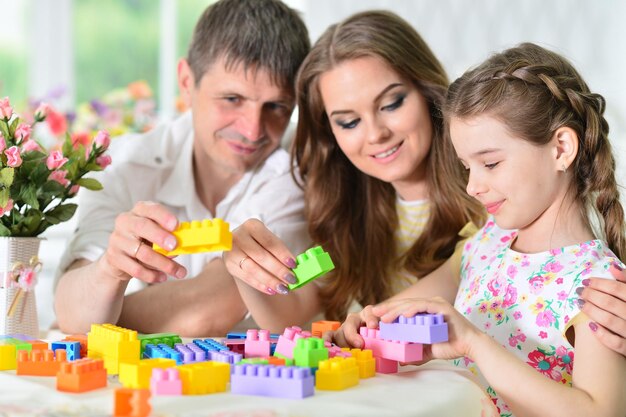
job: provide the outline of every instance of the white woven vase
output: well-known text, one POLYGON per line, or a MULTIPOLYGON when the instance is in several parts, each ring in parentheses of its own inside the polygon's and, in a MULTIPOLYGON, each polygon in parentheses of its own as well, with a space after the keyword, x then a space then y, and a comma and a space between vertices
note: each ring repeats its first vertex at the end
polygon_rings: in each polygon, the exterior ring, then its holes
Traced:
POLYGON ((18 292, 18 288, 5 287, 7 276, 19 261, 27 267, 33 256, 37 256, 41 239, 24 237, 0 237, 0 334, 21 334, 30 336, 37 340, 39 336, 39 329, 35 294, 35 290, 25 291, 15 308, 12 315, 8 317, 8 312, 18 292))

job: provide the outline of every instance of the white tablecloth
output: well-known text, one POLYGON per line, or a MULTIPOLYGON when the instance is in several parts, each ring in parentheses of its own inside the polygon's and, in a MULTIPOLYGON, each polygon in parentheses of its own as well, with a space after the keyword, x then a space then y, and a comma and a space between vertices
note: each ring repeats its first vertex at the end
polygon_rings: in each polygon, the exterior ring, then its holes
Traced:
MULTIPOLYGON (((486 394, 473 380, 471 373, 444 362, 432 362, 419 367, 411 366, 402 367, 400 373, 389 375, 378 374, 374 377, 360 381, 359 385, 343 391, 324 391, 316 390, 314 396, 301 400, 292 400, 225 393, 198 396, 152 397, 152 416, 240 417, 301 416, 353 416, 357 417, 410 416, 464 417, 492 415, 492 405, 486 394)), ((113 411, 113 390, 121 386, 114 375, 109 378, 109 384, 107 388, 81 394, 69 394, 55 390, 56 377, 30 377, 16 376, 14 371, 0 371, 0 416, 67 417, 111 416, 113 411)))

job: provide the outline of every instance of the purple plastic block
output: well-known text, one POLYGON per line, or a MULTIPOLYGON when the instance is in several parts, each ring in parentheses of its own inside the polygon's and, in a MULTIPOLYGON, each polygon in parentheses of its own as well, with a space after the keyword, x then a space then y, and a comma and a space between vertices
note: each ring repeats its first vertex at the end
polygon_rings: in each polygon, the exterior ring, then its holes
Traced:
POLYGON ((410 362, 422 360, 423 350, 423 345, 419 343, 400 342, 384 340, 380 338, 378 329, 370 329, 366 327, 361 327, 359 332, 365 343, 363 349, 371 349, 374 357, 378 357, 403 362, 410 362))
POLYGON ((211 361, 222 362, 228 363, 232 365, 238 363, 243 359, 243 355, 239 353, 235 352, 227 351, 223 351, 221 352, 210 352, 209 356, 211 361))
POLYGON ((22 334, 11 334, 7 335, 4 335, 0 336, 0 339, 4 339, 11 338, 23 341, 30 341, 38 339, 36 338, 28 335, 22 334))
POLYGON ((190 363, 203 362, 207 360, 207 353, 202 349, 195 344, 191 343, 185 344, 177 343, 174 348, 181 354, 183 363, 186 364, 190 363))
POLYGON ((448 340, 448 325, 444 321, 443 314, 430 314, 422 313, 409 318, 402 316, 398 317, 391 323, 379 322, 379 338, 386 340, 412 342, 426 344, 430 344, 444 342, 448 340))
POLYGON ((282 398, 299 399, 312 396, 314 392, 314 378, 309 368, 266 365, 239 364, 232 367, 231 376, 231 391, 233 394, 256 395, 282 398))

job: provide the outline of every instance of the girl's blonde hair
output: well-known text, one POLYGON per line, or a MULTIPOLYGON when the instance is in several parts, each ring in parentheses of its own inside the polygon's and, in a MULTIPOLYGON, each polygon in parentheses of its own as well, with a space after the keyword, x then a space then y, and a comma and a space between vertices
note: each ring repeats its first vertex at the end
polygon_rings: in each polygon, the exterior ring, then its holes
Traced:
POLYGON ((623 261, 626 254, 624 211, 619 199, 619 191, 615 176, 615 161, 608 136, 609 126, 603 115, 605 108, 605 100, 601 95, 591 92, 582 78, 570 63, 562 56, 531 43, 524 43, 518 46, 492 56, 481 65, 465 73, 450 86, 444 110, 448 121, 450 117, 467 118, 487 113, 504 123, 511 132, 523 139, 539 145, 548 143, 558 128, 566 126, 574 130, 579 138, 579 151, 572 165, 573 171, 572 191, 584 209, 583 217, 590 223, 589 213, 596 213, 603 236, 611 250, 623 261))

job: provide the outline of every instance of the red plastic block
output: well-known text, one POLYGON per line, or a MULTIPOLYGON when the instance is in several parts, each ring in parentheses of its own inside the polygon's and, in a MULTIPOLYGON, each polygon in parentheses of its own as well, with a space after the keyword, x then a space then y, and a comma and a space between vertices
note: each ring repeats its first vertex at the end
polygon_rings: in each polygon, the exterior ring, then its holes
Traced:
POLYGON ((364 348, 372 350, 374 357, 377 357, 402 362, 406 362, 421 361, 423 352, 423 345, 418 343, 399 342, 383 340, 379 338, 379 331, 376 329, 370 329, 366 327, 361 327, 359 332, 365 343, 364 348))
POLYGON ((245 350, 245 358, 264 357, 270 356, 270 334, 269 330, 257 330, 251 329, 246 331, 245 350))
POLYGON ((106 387, 107 383, 107 374, 105 369, 103 360, 99 359, 90 359, 85 358, 62 364, 61 369, 57 375, 57 390, 67 392, 80 393, 106 387))
POLYGON ((151 409, 149 402, 151 395, 150 390, 144 389, 119 388, 115 390, 114 403, 114 417, 145 417, 149 416, 151 409))
POLYGON ((341 323, 337 321, 318 321, 313 323, 312 324, 312 328, 311 332, 314 337, 322 337, 324 332, 337 330, 340 327, 341 323))
POLYGON ((17 363, 16 374, 19 375, 42 376, 56 376, 60 369, 62 363, 67 362, 66 351, 62 349, 57 349, 55 358, 55 352, 51 350, 34 350, 30 352, 23 350, 17 352, 17 363))

